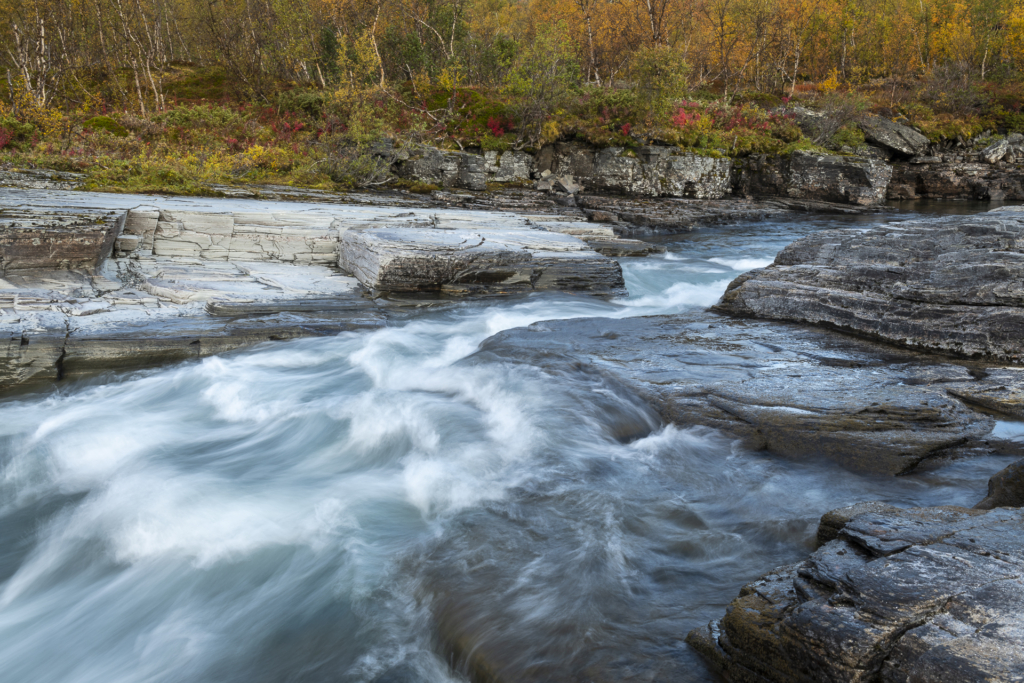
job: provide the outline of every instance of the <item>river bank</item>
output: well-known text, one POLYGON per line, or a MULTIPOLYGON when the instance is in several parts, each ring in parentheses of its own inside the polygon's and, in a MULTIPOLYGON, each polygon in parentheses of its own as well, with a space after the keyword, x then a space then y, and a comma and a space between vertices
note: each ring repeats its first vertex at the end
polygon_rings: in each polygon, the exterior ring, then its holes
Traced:
MULTIPOLYGON (((646 255, 606 256, 595 250, 639 233, 552 201, 545 211, 484 211, 407 202, 389 206, 359 205, 97 195, 38 190, 14 197, 15 208, 99 217, 78 234, 112 236, 106 266, 82 276, 49 266, 43 310, 12 310, 20 321, 46 311, 70 321, 144 319, 136 339, 153 338, 173 324, 175 340, 193 355, 156 359, 125 343, 118 358, 76 374, 75 330, 64 326, 63 380, 27 385, 0 401, 5 530, 12 534, 2 561, 1 659, 16 676, 60 680, 274 680, 297 675, 308 681, 551 680, 619 680, 631 676, 715 680, 682 638, 718 617, 740 587, 773 567, 802 562, 815 547, 819 517, 838 506, 879 500, 898 506, 973 506, 986 497, 988 479, 1023 455, 1018 418, 956 397, 985 393, 987 376, 1006 363, 921 353, 790 323, 744 320, 705 312, 743 272, 768 267, 786 246, 840 230, 870 233, 936 219, 899 213, 813 214, 752 201, 753 214, 728 213, 742 202, 601 199, 690 217, 682 228, 646 226, 646 255), (433 276, 424 291, 378 292, 338 267, 344 237, 408 221, 412 233, 458 234, 460 220, 484 238, 490 230, 564 239, 618 267, 628 295, 560 287, 486 295, 441 290, 460 278, 433 276), (225 353, 187 325, 220 319, 242 346, 283 335, 323 335, 225 353), (78 655, 58 662, 41 654, 55 637, 78 655), (370 319, 372 324, 341 332, 338 320, 370 319)), ((20 292, 34 268, 15 268, 2 278, 20 292)), ((477 284, 522 283, 515 268, 477 284)), ((8 350, 41 348, 20 330, 8 350)))

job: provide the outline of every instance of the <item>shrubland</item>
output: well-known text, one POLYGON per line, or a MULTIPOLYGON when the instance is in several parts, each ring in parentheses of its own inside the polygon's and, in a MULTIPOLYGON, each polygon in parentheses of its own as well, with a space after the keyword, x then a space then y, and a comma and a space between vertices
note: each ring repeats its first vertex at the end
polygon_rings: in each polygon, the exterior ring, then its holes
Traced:
POLYGON ((109 190, 212 193, 218 185, 280 183, 333 190, 388 185, 391 161, 424 145, 499 152, 573 140, 630 150, 653 141, 712 156, 789 153, 796 149, 826 149, 849 154, 865 142, 855 120, 876 113, 915 126, 934 142, 954 144, 1024 130, 1024 5, 1012 0, 986 0, 976 3, 845 0, 515 0, 252 0, 197 4, 179 0, 0 0, 6 18, 0 26, 0 60, 7 87, 0 86, 0 165, 84 172, 90 188, 109 190), (797 116, 805 107, 818 112, 811 126, 797 116))

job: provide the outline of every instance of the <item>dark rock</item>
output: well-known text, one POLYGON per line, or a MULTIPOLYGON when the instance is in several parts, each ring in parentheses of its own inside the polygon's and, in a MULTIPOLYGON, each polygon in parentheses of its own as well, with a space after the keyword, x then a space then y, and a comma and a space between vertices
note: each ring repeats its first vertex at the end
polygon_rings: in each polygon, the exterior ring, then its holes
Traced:
POLYGON ((433 148, 424 148, 416 154, 395 166, 400 177, 443 186, 481 191, 486 189, 487 174, 484 157, 479 155, 463 152, 444 151, 433 148))
POLYGON ((999 472, 989 480, 987 497, 973 507, 984 510, 1002 507, 1008 507, 1017 508, 1024 507, 1024 460, 1019 460, 999 472))
POLYGON ((1024 538, 1021 534, 1024 511, 1003 509, 989 512, 959 508, 928 508, 904 510, 881 505, 834 511, 824 538, 831 538, 805 562, 777 569, 743 588, 722 619, 691 632, 686 639, 716 669, 731 680, 782 683, 820 681, 928 681, 947 682, 1019 681, 1024 674, 1024 538))
POLYGON ((908 157, 921 155, 928 149, 929 141, 923 134, 909 127, 878 116, 870 116, 863 119, 858 123, 867 141, 901 155, 908 157))
POLYGON ((779 253, 773 266, 743 274, 732 283, 715 310, 740 315, 821 324, 905 346, 967 356, 986 357, 1024 363, 1024 214, 1012 210, 965 217, 908 221, 864 231, 854 229, 823 231, 794 242, 779 253))
POLYGON ((639 240, 618 238, 590 237, 581 237, 590 248, 605 256, 618 257, 637 257, 666 252, 667 248, 662 245, 657 245, 639 240))
POLYGON ((781 197, 795 199, 805 199, 867 206, 880 204, 885 198, 892 171, 888 164, 874 159, 850 156, 824 155, 798 151, 787 157, 771 157, 764 155, 752 155, 734 175, 734 194, 752 197, 781 197))
POLYGON ((946 160, 932 156, 893 165, 893 177, 888 190, 888 198, 895 200, 918 199, 964 199, 1024 201, 1024 175, 1019 164, 992 165, 978 161, 964 161, 946 160))
POLYGON ((819 547, 837 539, 843 528, 854 518, 864 513, 887 514, 900 511, 897 507, 881 502, 864 502, 846 507, 833 510, 826 513, 821 518, 817 532, 816 541, 819 547))
POLYGON ((600 223, 615 223, 619 222, 619 216, 616 214, 611 212, 594 209, 584 209, 584 213, 590 221, 600 223))
POLYGON ((0 212, 0 276, 23 270, 42 269, 59 270, 94 269, 111 255, 115 239, 121 230, 124 214, 83 211, 79 214, 5 210, 0 212))
POLYGON ((993 418, 973 411, 946 393, 944 381, 924 381, 922 377, 945 377, 962 382, 971 376, 958 366, 937 364, 912 353, 887 350, 879 345, 825 331, 768 323, 742 321, 704 313, 623 320, 593 319, 547 322, 494 335, 481 345, 479 356, 514 362, 526 362, 563 373, 572 368, 608 374, 646 398, 666 421, 685 426, 705 424, 737 435, 748 446, 799 459, 827 458, 855 471, 894 474, 903 473, 948 448, 985 436, 993 428, 993 418), (709 364, 716 368, 713 378, 705 370, 709 364))

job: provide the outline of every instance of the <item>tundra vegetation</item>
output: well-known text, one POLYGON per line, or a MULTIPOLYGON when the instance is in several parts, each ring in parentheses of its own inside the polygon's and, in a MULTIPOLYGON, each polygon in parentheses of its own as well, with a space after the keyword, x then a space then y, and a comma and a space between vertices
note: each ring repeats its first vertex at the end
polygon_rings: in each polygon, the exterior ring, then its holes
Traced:
POLYGON ((0 0, 0 78, 0 165, 6 168, 38 167, 83 172, 91 189, 209 193, 216 184, 284 183, 332 190, 400 183, 388 172, 394 156, 422 144, 455 149, 529 149, 560 140, 583 140, 595 145, 628 147, 653 142, 680 146, 707 155, 785 154, 799 147, 854 151, 864 139, 852 122, 869 111, 913 124, 934 141, 954 142, 1024 130, 1024 3, 1019 0, 609 0, 318 0, 296 3, 285 0, 0 0), (798 104, 824 113, 814 131, 797 126, 798 104))

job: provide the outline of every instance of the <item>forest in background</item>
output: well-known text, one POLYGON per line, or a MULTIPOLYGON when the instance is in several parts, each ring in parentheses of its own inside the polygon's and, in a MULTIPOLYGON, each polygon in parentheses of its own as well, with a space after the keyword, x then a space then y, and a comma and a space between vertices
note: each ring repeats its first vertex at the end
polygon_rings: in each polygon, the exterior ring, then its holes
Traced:
POLYGON ((851 121, 869 110, 908 121, 937 142, 1024 130, 1024 1, 1005 0, 310 0, 0 0, 5 23, 0 24, 0 163, 87 171, 97 187, 194 192, 209 182, 274 181, 329 187, 387 183, 386 156, 366 153, 383 139, 456 148, 510 149, 569 139, 626 147, 653 140, 712 155, 785 153, 804 146, 848 151, 864 141, 851 121), (797 102, 825 113, 820 131, 800 131, 790 110, 797 102))

